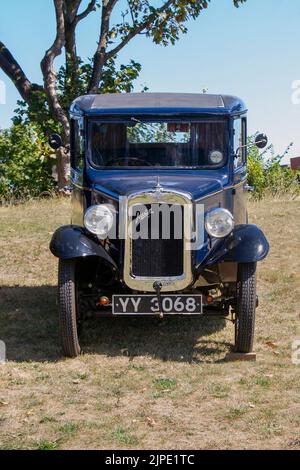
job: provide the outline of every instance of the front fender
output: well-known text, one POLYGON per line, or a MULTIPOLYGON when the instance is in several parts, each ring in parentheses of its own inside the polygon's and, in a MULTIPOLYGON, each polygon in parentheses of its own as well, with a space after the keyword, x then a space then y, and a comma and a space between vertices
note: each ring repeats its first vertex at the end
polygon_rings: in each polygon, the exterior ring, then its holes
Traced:
POLYGON ((269 244, 264 234, 260 228, 255 225, 247 224, 236 226, 234 230, 226 239, 218 241, 213 247, 201 265, 213 265, 222 262, 231 262, 244 263, 257 262, 262 260, 269 254, 269 244))
POLYGON ((101 245, 86 235, 84 228, 79 226, 70 225, 61 227, 54 232, 50 245, 50 250, 55 257, 66 260, 95 256, 101 258, 117 269, 116 263, 101 245))

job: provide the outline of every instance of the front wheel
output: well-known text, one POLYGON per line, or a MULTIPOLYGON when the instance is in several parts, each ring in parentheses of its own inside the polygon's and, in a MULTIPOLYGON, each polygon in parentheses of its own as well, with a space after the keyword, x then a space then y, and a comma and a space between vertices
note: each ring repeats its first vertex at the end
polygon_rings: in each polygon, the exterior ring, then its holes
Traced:
POLYGON ((76 273, 76 262, 72 260, 59 260, 58 287, 58 299, 59 321, 60 337, 63 351, 66 357, 75 357, 80 354, 81 350, 78 338, 78 313, 77 296, 76 273))
POLYGON ((255 316, 257 303, 256 290, 256 263, 243 263, 238 266, 236 313, 235 332, 235 351, 243 353, 248 353, 252 351, 253 347, 255 323, 255 316))

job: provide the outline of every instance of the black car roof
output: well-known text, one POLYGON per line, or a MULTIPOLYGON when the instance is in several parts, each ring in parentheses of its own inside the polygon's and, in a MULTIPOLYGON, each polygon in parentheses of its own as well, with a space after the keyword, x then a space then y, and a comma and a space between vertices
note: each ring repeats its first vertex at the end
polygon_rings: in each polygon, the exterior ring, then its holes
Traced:
POLYGON ((174 112, 195 113, 222 114, 243 113, 247 111, 246 107, 243 101, 235 96, 223 95, 184 93, 120 93, 118 94, 107 94, 85 95, 78 98, 74 101, 71 107, 71 113, 98 114, 120 114, 137 113, 141 114, 154 113, 170 113, 174 112))

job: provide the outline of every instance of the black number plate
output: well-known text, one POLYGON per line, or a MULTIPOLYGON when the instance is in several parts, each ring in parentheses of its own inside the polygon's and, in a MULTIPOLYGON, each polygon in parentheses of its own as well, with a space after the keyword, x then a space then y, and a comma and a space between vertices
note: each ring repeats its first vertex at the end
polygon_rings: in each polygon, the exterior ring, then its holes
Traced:
MULTIPOLYGON (((135 315, 139 314, 148 315, 155 315, 160 313, 157 296, 153 295, 113 295, 113 315, 135 315)), ((179 315, 193 315, 202 314, 202 295, 161 295, 162 306, 163 314, 168 315, 168 314, 179 315)))

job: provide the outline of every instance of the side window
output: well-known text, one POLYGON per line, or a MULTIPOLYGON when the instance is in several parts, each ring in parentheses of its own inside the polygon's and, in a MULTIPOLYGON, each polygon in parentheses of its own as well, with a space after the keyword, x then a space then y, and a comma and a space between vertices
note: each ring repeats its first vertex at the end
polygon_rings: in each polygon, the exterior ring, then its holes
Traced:
POLYGON ((72 167, 78 170, 83 170, 84 160, 84 121, 81 117, 80 119, 71 119, 71 133, 72 137, 71 142, 71 153, 72 167))
POLYGON ((234 120, 234 152, 235 156, 234 163, 234 167, 237 168, 245 164, 247 155, 247 150, 246 146, 247 142, 247 129, 246 118, 239 118, 234 120))

